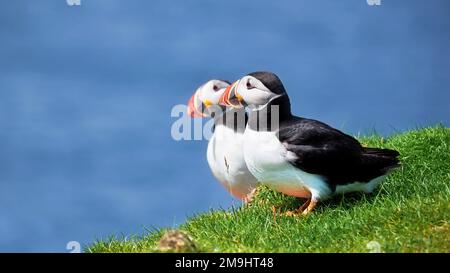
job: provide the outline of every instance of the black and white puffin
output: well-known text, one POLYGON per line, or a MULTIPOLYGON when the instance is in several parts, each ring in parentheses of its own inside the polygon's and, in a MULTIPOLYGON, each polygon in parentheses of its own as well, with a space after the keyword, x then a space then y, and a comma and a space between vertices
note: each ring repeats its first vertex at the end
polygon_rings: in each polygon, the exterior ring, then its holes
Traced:
POLYGON ((247 116, 244 108, 239 109, 227 108, 219 105, 219 100, 222 95, 230 83, 222 80, 210 80, 199 87, 190 99, 188 103, 188 114, 192 117, 212 117, 214 120, 214 131, 209 141, 207 151, 207 161, 212 172, 215 177, 229 192, 233 196, 245 202, 250 201, 256 188, 257 180, 250 172, 247 167, 244 159, 243 150, 243 134, 246 126, 247 116))
POLYGON ((228 87, 221 99, 221 104, 238 108, 249 106, 251 111, 248 123, 244 135, 244 155, 247 166, 260 183, 288 195, 308 199, 298 210, 287 214, 307 214, 311 212, 319 201, 326 199, 336 193, 343 193, 355 191, 372 192, 388 172, 399 165, 398 152, 394 150, 364 147, 354 138, 320 121, 294 116, 291 112, 290 100, 281 81, 273 72, 254 72, 245 76, 228 87))

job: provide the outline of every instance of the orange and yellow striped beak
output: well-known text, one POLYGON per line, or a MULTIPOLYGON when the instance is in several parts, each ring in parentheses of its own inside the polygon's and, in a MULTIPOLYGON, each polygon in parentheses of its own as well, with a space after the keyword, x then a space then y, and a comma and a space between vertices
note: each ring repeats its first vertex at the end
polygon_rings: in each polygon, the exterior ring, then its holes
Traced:
POLYGON ((220 105, 229 107, 240 108, 244 107, 243 102, 244 101, 242 97, 237 91, 237 88, 239 84, 239 81, 237 81, 232 84, 226 88, 219 101, 220 105))
POLYGON ((196 97, 197 93, 193 93, 195 94, 189 99, 188 104, 188 109, 187 111, 189 116, 193 118, 198 118, 205 117, 206 115, 200 111, 197 109, 199 109, 198 105, 199 101, 200 100, 196 97))

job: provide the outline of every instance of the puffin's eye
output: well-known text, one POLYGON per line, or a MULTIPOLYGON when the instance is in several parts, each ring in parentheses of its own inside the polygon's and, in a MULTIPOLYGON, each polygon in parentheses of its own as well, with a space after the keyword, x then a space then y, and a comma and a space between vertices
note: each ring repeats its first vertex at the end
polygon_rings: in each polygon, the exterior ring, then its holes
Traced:
POLYGON ((250 79, 249 79, 246 84, 247 89, 249 90, 255 88, 252 84, 251 85, 250 79))
POLYGON ((218 91, 219 89, 220 88, 216 85, 214 85, 213 88, 214 91, 218 91))

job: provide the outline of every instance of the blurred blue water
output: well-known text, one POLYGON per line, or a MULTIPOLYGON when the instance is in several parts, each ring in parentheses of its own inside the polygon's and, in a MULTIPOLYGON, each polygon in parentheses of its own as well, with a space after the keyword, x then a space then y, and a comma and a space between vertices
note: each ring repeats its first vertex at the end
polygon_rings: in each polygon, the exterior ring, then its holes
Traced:
POLYGON ((280 76, 290 94, 295 114, 319 119, 352 134, 376 132, 386 134, 441 122, 449 126, 450 120, 450 37, 449 0, 383 1, 379 7, 368 6, 365 0, 333 1, 260 1, 209 1, 205 0, 153 1, 83 0, 80 7, 68 7, 65 0, 37 1, 1 1, 0 16, 0 251, 65 251, 67 241, 77 240, 84 244, 115 234, 142 233, 145 227, 174 226, 184 221, 186 217, 212 208, 227 207, 236 202, 212 178, 205 159, 206 142, 190 141, 174 142, 170 135, 172 106, 185 102, 198 85, 210 78, 235 79, 254 70, 272 70, 280 76))

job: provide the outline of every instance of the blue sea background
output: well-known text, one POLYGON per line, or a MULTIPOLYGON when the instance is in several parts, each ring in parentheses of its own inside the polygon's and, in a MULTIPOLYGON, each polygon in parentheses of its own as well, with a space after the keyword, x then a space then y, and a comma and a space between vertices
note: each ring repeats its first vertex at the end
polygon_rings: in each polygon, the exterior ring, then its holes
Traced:
POLYGON ((240 205, 213 179, 206 162, 206 141, 174 141, 171 136, 171 107, 186 102, 198 85, 211 78, 234 80, 254 70, 269 70, 278 73, 289 93, 295 114, 321 120, 352 134, 368 134, 375 131, 387 135, 423 126, 450 123, 450 0, 382 0, 380 6, 369 6, 365 0, 216 1, 202 0, 157 1, 81 0, 81 6, 68 6, 65 0, 28 1, 24 0, 4 1, 0 9, 0 251, 36 252, 41 251, 66 252, 67 241, 78 241, 85 245, 112 235, 142 234, 147 228, 174 227, 190 216, 216 208, 240 205))

